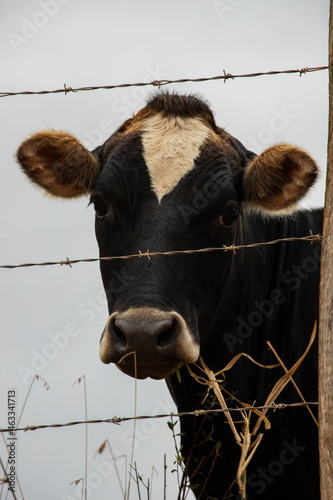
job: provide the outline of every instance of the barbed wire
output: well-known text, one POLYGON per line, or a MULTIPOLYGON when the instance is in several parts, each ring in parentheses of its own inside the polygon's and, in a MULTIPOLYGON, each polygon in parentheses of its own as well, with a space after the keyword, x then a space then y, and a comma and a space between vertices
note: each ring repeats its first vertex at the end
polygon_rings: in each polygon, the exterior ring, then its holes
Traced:
POLYGON ((31 431, 49 428, 56 428, 67 427, 85 424, 91 424, 110 423, 119 425, 123 422, 138 420, 154 419, 189 416, 193 416, 197 417, 212 413, 239 412, 268 409, 281 410, 294 407, 310 406, 318 406, 318 402, 299 402, 295 403, 281 403, 263 406, 246 406, 239 408, 228 408, 206 409, 202 409, 186 412, 151 415, 146 415, 127 417, 113 417, 109 419, 100 419, 76 421, 58 424, 31 425, 26 427, 14 428, 0 429, 0 433, 4 433, 11 432, 15 433, 19 431, 31 431))
POLYGON ((253 244, 232 245, 228 246, 203 248, 194 250, 180 250, 160 252, 151 252, 147 249, 144 253, 139 250, 139 253, 135 254, 120 256, 105 257, 82 259, 69 260, 69 258, 63 261, 46 262, 38 263, 28 263, 13 265, 0 265, 0 269, 10 269, 27 267, 63 265, 69 265, 71 268, 73 264, 85 262, 84 263, 103 261, 126 260, 130 259, 147 257, 149 259, 156 256, 168 256, 186 254, 192 254, 219 251, 232 251, 236 254, 236 250, 251 248, 256 248, 276 244, 281 242, 308 241, 313 242, 322 240, 322 234, 313 234, 310 230, 310 235, 302 237, 292 237, 273 240, 267 242, 251 243, 253 244))
POLYGON ((187 78, 171 80, 166 79, 162 80, 155 80, 150 82, 128 83, 99 86, 92 86, 73 88, 64 84, 64 88, 52 90, 29 91, 9 92, 0 92, 0 98, 12 96, 25 95, 35 95, 54 94, 76 92, 100 90, 109 90, 119 88, 154 86, 160 88, 165 85, 194 82, 195 83, 211 81, 222 80, 225 82, 230 79, 259 77, 262 76, 271 76, 285 74, 298 74, 301 76, 307 73, 317 72, 328 69, 328 66, 322 66, 318 67, 306 67, 301 69, 277 70, 244 74, 231 74, 223 70, 223 74, 211 77, 191 78, 187 78))

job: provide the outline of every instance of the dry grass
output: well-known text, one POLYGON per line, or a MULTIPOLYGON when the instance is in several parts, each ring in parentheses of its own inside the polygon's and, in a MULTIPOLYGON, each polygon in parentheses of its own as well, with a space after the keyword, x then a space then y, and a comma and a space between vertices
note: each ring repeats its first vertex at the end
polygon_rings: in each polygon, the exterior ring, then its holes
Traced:
MULTIPOLYGON (((265 369, 271 369, 281 366, 285 373, 277 382, 271 390, 263 406, 272 406, 287 384, 291 381, 304 404, 305 399, 295 382, 293 376, 305 358, 315 339, 317 326, 315 322, 308 346, 297 362, 288 370, 270 342, 267 343, 279 363, 272 365, 262 365, 245 353, 241 353, 234 357, 223 369, 216 373, 209 369, 201 357, 195 366, 201 372, 201 376, 196 375, 188 364, 187 367, 190 374, 200 385, 208 386, 203 402, 204 403, 210 393, 213 393, 224 415, 237 444, 240 448, 240 456, 235 478, 224 498, 225 500, 236 482, 242 499, 246 500, 246 471, 264 436, 264 432, 257 434, 263 423, 266 431, 271 427, 268 417, 269 408, 253 409, 252 405, 238 400, 222 386, 226 378, 226 373, 238 362, 241 357, 245 357, 255 364, 265 369), (231 411, 226 402, 226 398, 232 398, 236 404, 242 417, 241 421, 233 419, 231 411)), ((125 474, 122 480, 117 463, 118 459, 124 457, 115 457, 110 443, 107 438, 97 450, 96 454, 103 454, 107 448, 110 456, 109 460, 114 462, 117 478, 121 491, 122 500, 129 500, 130 494, 131 481, 135 482, 137 489, 138 499, 145 498, 152 500, 153 487, 153 476, 158 475, 156 468, 152 466, 150 479, 144 480, 134 459, 135 430, 137 403, 137 382, 135 378, 134 411, 134 424, 133 437, 129 467, 125 455, 125 474), (140 494, 143 487, 144 495, 140 494)), ((188 467, 195 447, 198 443, 199 436, 208 413, 203 413, 194 437, 193 445, 186 462, 182 456, 177 440, 180 435, 174 431, 179 421, 174 421, 173 416, 168 424, 172 431, 175 448, 175 468, 172 472, 176 472, 179 491, 177 500, 185 500, 190 490, 191 480, 202 467, 210 463, 210 469, 206 477, 204 487, 209 480, 210 474, 219 455, 221 443, 212 446, 211 453, 200 461, 190 477, 188 467)), ((87 492, 87 464, 88 446, 87 417, 87 396, 85 375, 77 379, 74 384, 84 382, 85 428, 85 476, 70 483, 76 485, 82 482, 82 499, 86 498, 87 492)), ((47 391, 49 387, 46 381, 36 374, 30 386, 17 422, 18 427, 35 381, 42 380, 47 391)), ((8 480, 6 469, 1 459, 0 460, 4 476, 0 493, 1 500, 5 484, 8 480)), ((167 471, 166 458, 164 456, 164 487, 163 500, 166 500, 167 471)), ((316 425, 319 425, 308 405, 307 407, 316 425)), ((12 492, 13 499, 18 500, 14 492, 12 492)), ((136 370, 136 360, 135 353, 129 353, 134 356, 136 370)), ((20 487, 20 495, 24 498, 23 492, 20 487)))
MULTIPOLYGON (((49 390, 50 387, 46 381, 39 375, 35 374, 29 387, 27 394, 23 403, 22 408, 20 413, 16 424, 16 428, 18 428, 20 424, 24 411, 30 395, 35 382, 41 380, 45 389, 49 390)), ((4 475, 4 479, 0 481, 1 482, 0 499, 1 500, 3 496, 4 492, 4 485, 9 483, 7 472, 8 472, 8 461, 6 458, 6 466, 5 468, 2 461, 0 457, 0 463, 3 470, 4 475)), ((16 471, 16 482, 22 498, 23 499, 24 497, 21 485, 18 476, 17 469, 16 471)), ((3 432, 2 434, 2 438, 6 447, 8 456, 9 456, 6 442, 3 432)), ((16 500, 17 498, 14 491, 11 491, 12 497, 16 500)), ((8 495, 8 491, 7 490, 6 500, 8 495)), ((16 438, 16 431, 14 436, 16 438)))
MULTIPOLYGON (((242 499, 246 499, 246 470, 258 447, 264 435, 264 432, 256 435, 263 422, 266 430, 271 427, 267 415, 268 409, 246 411, 241 412, 242 418, 242 430, 237 429, 240 423, 234 421, 226 403, 223 393, 224 392, 231 396, 221 385, 225 380, 225 372, 231 369, 240 358, 244 356, 256 365, 266 369, 270 369, 281 366, 285 373, 276 383, 270 392, 265 402, 264 406, 271 406, 289 382, 291 381, 304 403, 305 401, 301 392, 292 377, 303 361, 315 339, 317 326, 315 322, 309 343, 304 353, 294 365, 288 370, 280 358, 270 342, 268 342, 269 347, 273 352, 279 363, 274 365, 262 365, 245 353, 241 353, 234 357, 223 369, 216 373, 210 370, 201 358, 196 366, 205 376, 197 376, 187 364, 187 368, 190 374, 199 384, 208 386, 205 399, 212 390, 222 409, 224 409, 227 422, 234 436, 236 444, 240 446, 241 450, 238 468, 235 479, 226 494, 227 496, 236 481, 238 485, 238 489, 242 499), (253 414, 258 416, 251 431, 250 423, 253 414)), ((252 405, 238 401, 233 395, 233 399, 244 409, 252 405)), ((309 407, 307 407, 316 424, 318 424, 309 407)))

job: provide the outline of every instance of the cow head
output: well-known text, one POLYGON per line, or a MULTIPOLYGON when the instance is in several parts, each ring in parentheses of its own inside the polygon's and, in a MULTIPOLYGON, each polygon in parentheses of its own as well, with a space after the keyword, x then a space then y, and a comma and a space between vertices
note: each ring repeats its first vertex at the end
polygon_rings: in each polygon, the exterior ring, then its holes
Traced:
MULTIPOLYGON (((95 229, 101 257, 123 256, 145 252, 162 252, 217 247, 232 244, 242 232, 242 214, 249 210, 276 215, 290 212, 315 181, 318 169, 314 161, 303 149, 284 144, 271 147, 258 156, 248 151, 235 139, 216 125, 212 113, 206 104, 197 98, 163 94, 150 100, 145 108, 125 123, 101 146, 90 153, 74 136, 63 132, 43 131, 32 136, 21 145, 17 154, 18 161, 29 178, 53 196, 71 198, 89 194, 96 213, 95 229)), ((195 362, 216 322, 216 313, 223 291, 227 299, 233 253, 211 252, 101 261, 101 272, 110 314, 101 338, 100 357, 104 363, 114 362, 124 373, 141 378, 150 377, 158 379, 168 376, 185 363, 195 362)))

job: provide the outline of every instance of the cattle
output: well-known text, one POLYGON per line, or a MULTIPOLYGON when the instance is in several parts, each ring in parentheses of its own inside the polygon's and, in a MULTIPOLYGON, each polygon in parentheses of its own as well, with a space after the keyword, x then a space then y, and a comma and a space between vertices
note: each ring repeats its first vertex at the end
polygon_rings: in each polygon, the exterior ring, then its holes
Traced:
MULTIPOLYGON (((297 205, 314 183, 318 174, 316 162, 301 148, 287 144, 273 145, 257 156, 217 124, 205 100, 195 96, 160 93, 150 98, 145 107, 116 130, 104 144, 89 152, 72 134, 45 130, 30 136, 18 149, 17 158, 23 170, 32 181, 52 195, 61 198, 75 198, 88 194, 96 212, 95 229, 101 257, 123 256, 144 253, 144 258, 101 260, 100 267, 110 314, 100 340, 100 357, 103 363, 114 363, 125 374, 139 378, 165 379, 179 412, 218 408, 216 401, 191 375, 187 366, 199 376, 198 357, 214 372, 219 372, 238 354, 245 353, 258 363, 243 355, 225 374, 223 389, 228 407, 241 407, 241 403, 263 405, 274 385, 285 373, 281 366, 269 369, 262 366, 277 364, 276 358, 267 345, 268 340, 289 370, 306 350, 318 313, 320 242, 297 241, 231 251, 220 251, 224 246, 243 245, 293 237, 299 238, 322 231, 322 209, 298 210, 297 205), (215 247, 215 251, 172 254, 155 256, 148 253, 196 250, 215 247)), ((319 471, 317 428, 306 407, 301 406, 268 412, 270 430, 261 425, 263 437, 246 469, 246 499, 319 499, 319 471)), ((181 447, 190 484, 197 499, 218 499, 241 498, 236 478, 241 451, 222 412, 181 416, 181 447)), ((317 402, 317 346, 315 341, 293 377, 306 401, 317 402)), ((293 385, 289 383, 274 402, 293 403, 301 400, 293 385)), ((258 416, 252 412, 247 419, 251 426, 258 416)))

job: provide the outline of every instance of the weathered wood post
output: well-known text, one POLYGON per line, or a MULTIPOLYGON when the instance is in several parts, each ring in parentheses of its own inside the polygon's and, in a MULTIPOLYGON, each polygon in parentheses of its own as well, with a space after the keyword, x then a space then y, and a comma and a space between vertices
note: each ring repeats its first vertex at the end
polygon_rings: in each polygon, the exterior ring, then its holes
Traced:
POLYGON ((319 356, 319 440, 321 487, 321 499, 326 500, 333 500, 333 1, 330 5, 329 36, 329 121, 327 174, 325 204, 322 255, 321 262, 320 311, 319 356))

